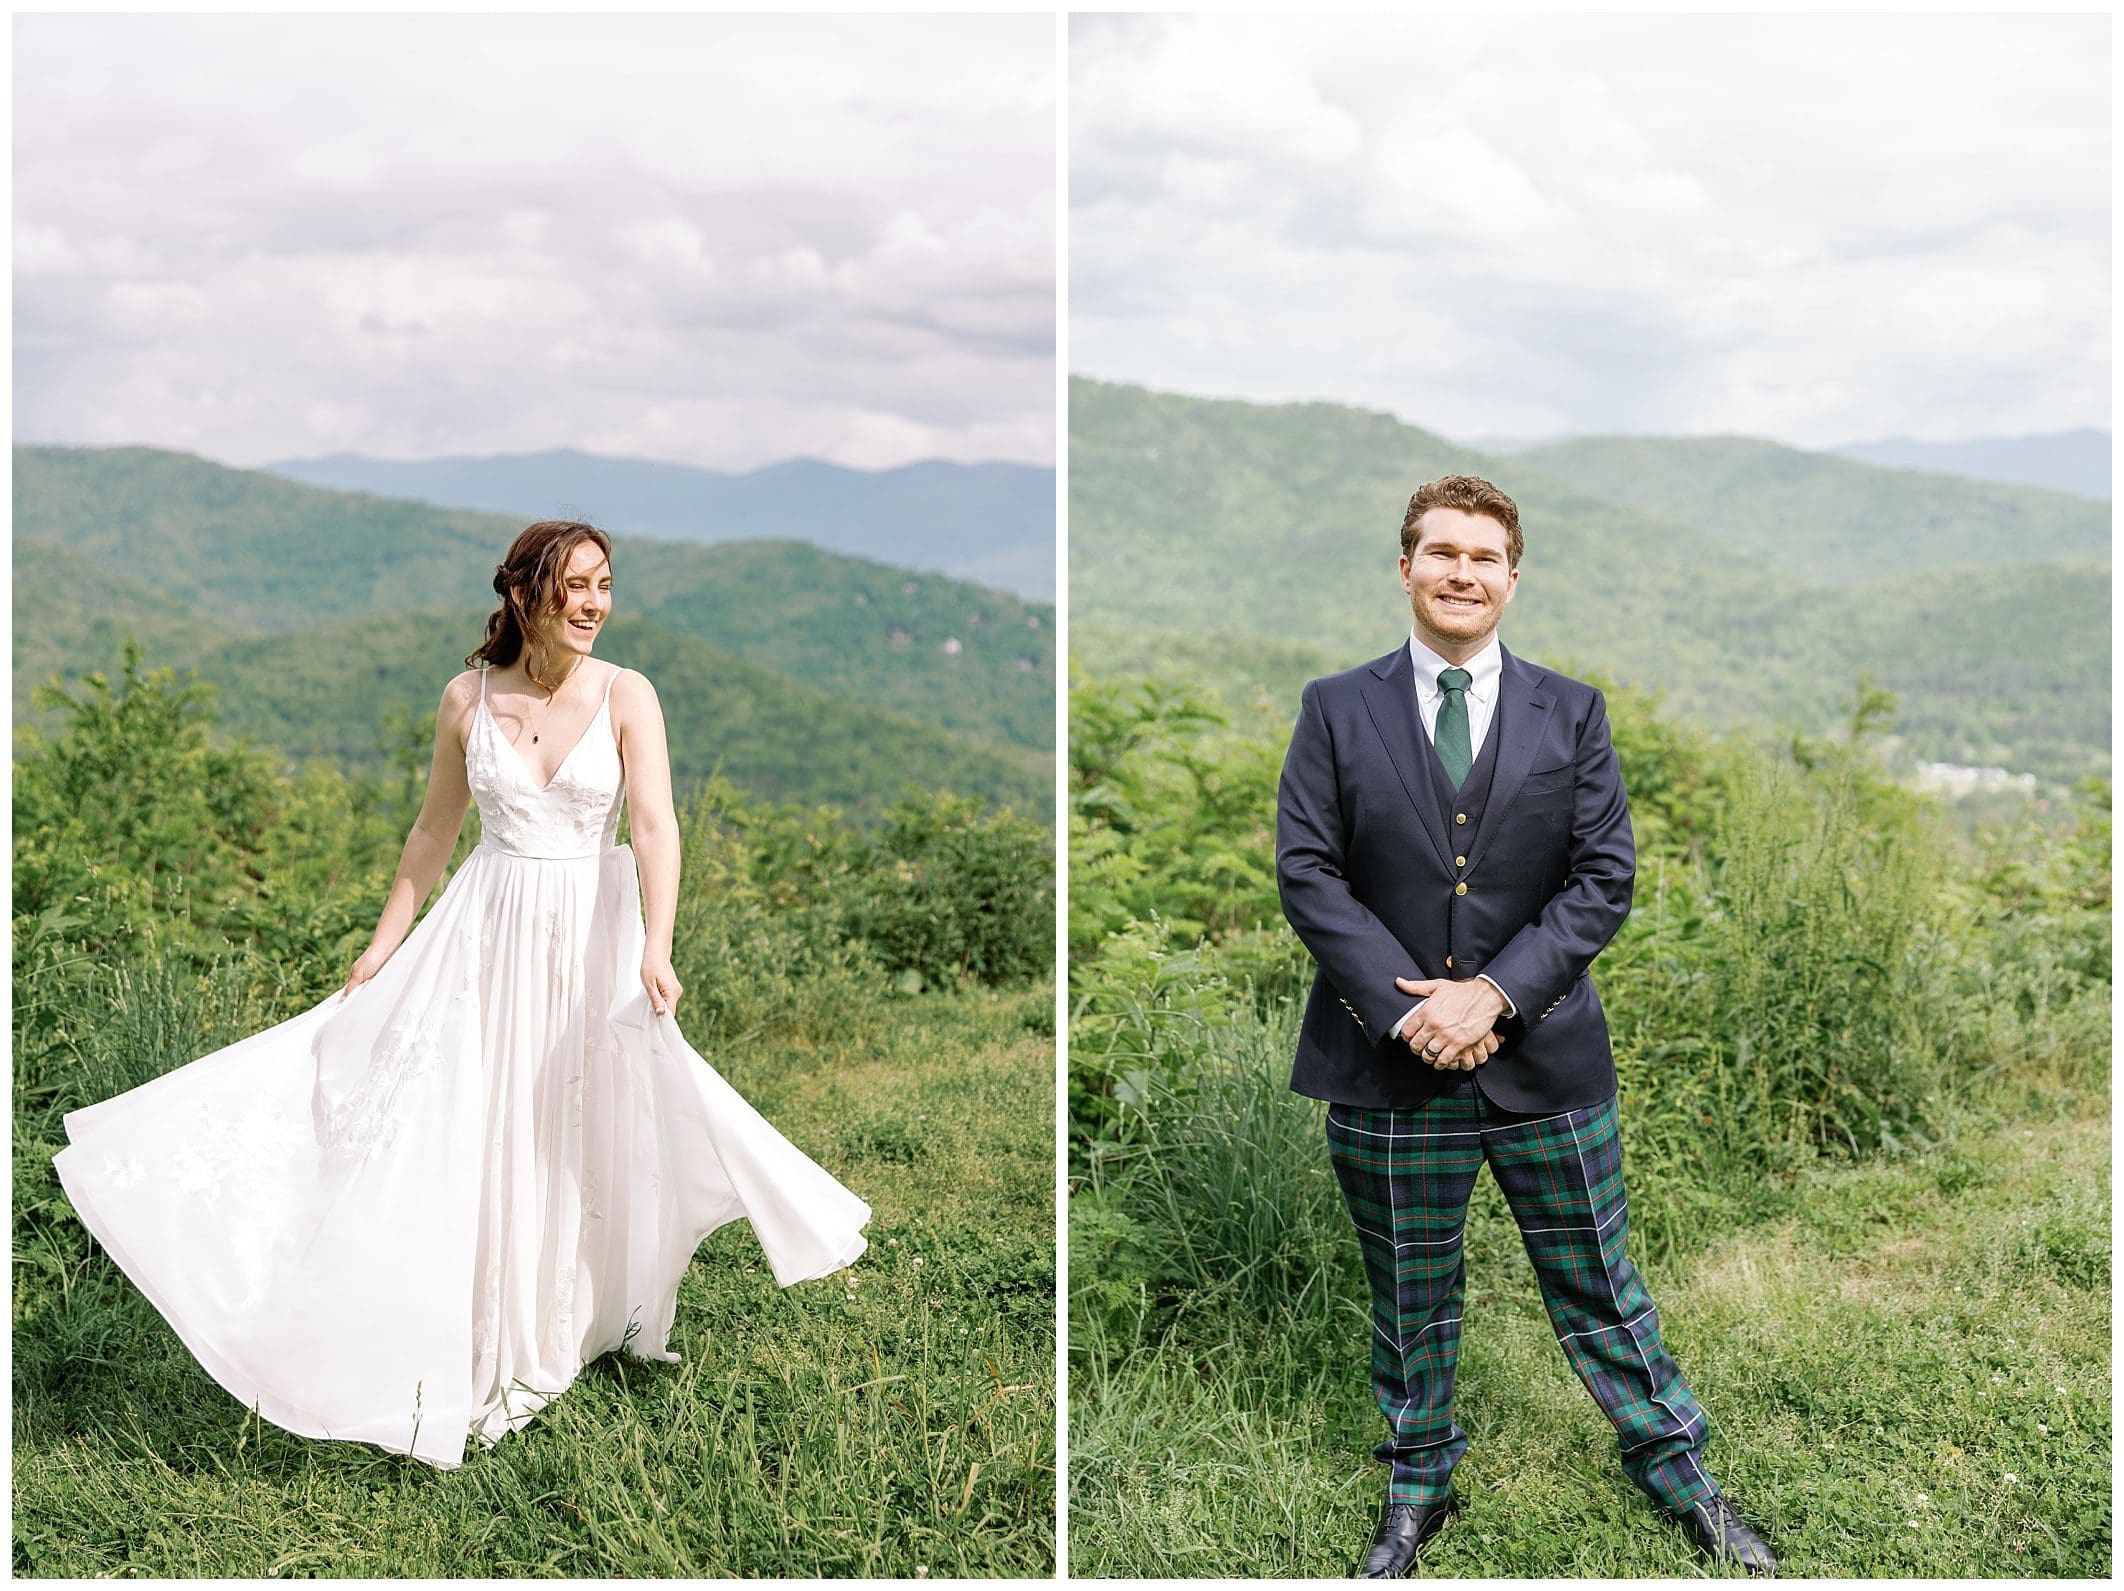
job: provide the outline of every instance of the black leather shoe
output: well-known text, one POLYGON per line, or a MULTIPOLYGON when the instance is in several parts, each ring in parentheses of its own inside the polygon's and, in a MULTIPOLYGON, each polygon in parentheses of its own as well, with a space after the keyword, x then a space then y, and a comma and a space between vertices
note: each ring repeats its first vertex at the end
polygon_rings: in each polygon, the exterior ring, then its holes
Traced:
POLYGON ((1737 1560, 1749 1575, 1775 1577, 1778 1564, 1766 1540, 1741 1517, 1724 1496, 1715 1495, 1680 1513, 1669 1512, 1698 1550, 1714 1560, 1737 1560))
POLYGON ((1422 1504, 1386 1504, 1366 1557, 1352 1575, 1356 1578, 1398 1578, 1404 1576, 1416 1561, 1419 1552, 1459 1510, 1458 1498, 1450 1493, 1439 1501, 1422 1504))

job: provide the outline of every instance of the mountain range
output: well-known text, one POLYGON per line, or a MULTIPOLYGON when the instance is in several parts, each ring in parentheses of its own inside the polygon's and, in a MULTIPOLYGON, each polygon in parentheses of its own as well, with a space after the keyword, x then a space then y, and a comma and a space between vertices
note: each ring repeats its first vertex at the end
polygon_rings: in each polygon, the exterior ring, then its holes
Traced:
POLYGON ((1304 679, 1378 655, 1406 636, 1410 617, 1394 571, 1401 517, 1415 484, 1445 473, 1476 473, 1496 482, 1518 502, 1528 547, 1503 635, 1516 654, 1661 692, 1673 708, 1702 721, 1775 732, 1828 730, 1847 717, 1861 676, 1898 694, 1901 742, 1913 758, 2024 770, 2056 782, 2109 771, 2108 508, 2059 493, 1920 476, 1748 439, 1581 439, 1501 456, 1466 448, 1385 414, 1325 403, 1264 406, 1074 379, 1070 399, 1070 580, 1073 665, 1099 674, 1142 670, 1199 674, 1241 700, 1262 689, 1286 716, 1304 679))
POLYGON ((1841 445, 1832 451, 1857 461, 1902 470, 1917 470, 2013 484, 2041 486, 2106 502, 2112 500, 2112 437, 2107 431, 2084 428, 2064 432, 2009 438, 1982 438, 1951 442, 1927 442, 1902 437, 1841 445))
POLYGON ((747 473, 728 473, 674 464, 555 450, 532 454, 400 461, 345 454, 272 463, 267 471, 303 484, 512 516, 520 521, 575 517, 630 537, 702 544, 741 540, 797 540, 872 561, 943 573, 1042 602, 1054 600, 1055 471, 1009 463, 959 464, 932 460, 883 471, 859 471, 812 459, 789 460, 747 473))
MULTIPOLYGON (((2062 432, 2013 437, 1989 437, 1947 442, 1892 438, 1838 445, 1823 452, 1883 468, 2042 488, 2107 503, 2111 500, 2111 435, 2107 431, 2083 428, 2062 432)), ((1589 439, 1499 437, 1467 438, 1466 447, 1495 456, 1519 456, 1535 449, 1589 439)))
MULTIPOLYGON (((483 633, 494 569, 522 521, 406 501, 324 490, 159 449, 15 448, 14 705, 17 725, 50 721, 29 703, 31 687, 54 673, 115 672, 123 636, 137 636, 148 664, 176 663, 219 686, 223 728, 300 756, 323 755, 352 771, 375 771, 396 753, 402 723, 432 713, 442 688, 483 633)), ((1052 811, 1053 610, 994 590, 785 541, 690 545, 614 537, 615 606, 599 654, 640 669, 656 683, 669 726, 674 779, 683 787, 718 769, 756 793, 877 813, 909 782, 995 798, 1043 818, 1052 811)))

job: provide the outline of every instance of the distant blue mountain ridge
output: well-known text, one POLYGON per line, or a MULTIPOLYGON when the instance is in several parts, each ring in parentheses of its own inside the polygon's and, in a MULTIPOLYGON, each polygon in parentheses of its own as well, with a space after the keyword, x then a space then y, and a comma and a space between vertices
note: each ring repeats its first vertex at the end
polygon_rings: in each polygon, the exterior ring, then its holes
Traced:
POLYGON ((1850 444, 1829 450, 1857 461, 1885 467, 1950 474, 2003 483, 2041 486, 2107 502, 2112 498, 2111 435, 2106 431, 2085 428, 2066 432, 2006 438, 1985 438, 1939 443, 1897 438, 1850 444))
POLYGON ((950 575, 1032 600, 1052 601, 1055 595, 1055 472, 1050 468, 1007 463, 961 464, 931 460, 883 471, 860 471, 813 459, 795 459, 739 474, 655 461, 613 458, 566 449, 529 454, 403 461, 344 454, 269 464, 267 471, 304 484, 535 519, 556 517, 583 518, 619 534, 701 544, 756 539, 800 539, 834 552, 950 575))
MULTIPOLYGON (((1906 438, 1889 438, 1816 450, 1878 467, 1911 470, 2008 484, 2043 487, 2105 502, 2112 499, 2111 436, 2106 430, 2084 429, 2030 436, 1978 438, 1952 442, 1929 442, 1906 438)), ((1488 436, 1466 439, 1465 446, 1493 455, 1515 457, 1555 444, 1582 439, 1574 436, 1550 437, 1488 436)))

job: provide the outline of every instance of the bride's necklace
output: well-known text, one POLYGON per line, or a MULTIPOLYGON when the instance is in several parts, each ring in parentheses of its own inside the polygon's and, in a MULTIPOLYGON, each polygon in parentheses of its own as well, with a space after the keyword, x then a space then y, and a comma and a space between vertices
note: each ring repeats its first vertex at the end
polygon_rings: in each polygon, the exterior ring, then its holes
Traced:
MULTIPOLYGON (((547 690, 548 694, 544 707, 549 710, 558 690, 572 678, 576 668, 580 668, 580 661, 558 682, 549 687, 534 672, 529 656, 525 657, 525 670, 527 678, 534 684, 547 690)), ((531 738, 531 744, 537 744, 540 738, 540 732, 534 728, 531 738)))

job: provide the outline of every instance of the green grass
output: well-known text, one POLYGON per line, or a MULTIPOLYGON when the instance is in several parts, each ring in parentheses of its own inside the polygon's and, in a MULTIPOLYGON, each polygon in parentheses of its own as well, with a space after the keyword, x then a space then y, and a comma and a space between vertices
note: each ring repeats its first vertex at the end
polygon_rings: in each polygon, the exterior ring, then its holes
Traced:
MULTIPOLYGON (((1772 1540, 1787 1574, 1873 1576, 2107 1576, 2110 1571, 2109 1127, 2105 1112, 2080 1119, 1963 1120, 1928 1152, 1856 1162, 1821 1161, 1801 1173, 1774 1218, 1645 1268, 1671 1348, 1714 1423, 1708 1461, 1728 1492, 1772 1540)), ((1073 1332, 1070 1571, 1077 1576, 1316 1576, 1344 1574, 1373 1524, 1386 1473, 1368 1454, 1384 1430, 1367 1388, 1365 1300, 1352 1238, 1324 1303, 1310 1288, 1279 1309, 1238 1307, 1188 1318, 1155 1346, 1109 1350, 1098 1327, 1073 1332)), ((1469 1221, 1469 1297, 1456 1414, 1472 1440, 1455 1479, 1466 1511, 1424 1554, 1424 1572, 1445 1576, 1690 1576, 1707 1568, 1619 1472, 1613 1434, 1558 1352, 1508 1213, 1485 1177, 1469 1221)))
POLYGON ((70 1099, 49 1092, 20 1109, 15 1127, 14 1573, 54 1576, 1046 1576, 1054 1569, 1052 989, 941 993, 863 1009, 831 1046, 785 1040, 708 1058, 784 1132, 874 1206, 870 1251, 844 1275, 780 1292, 742 1223, 707 1241, 681 1285, 672 1366, 605 1356, 526 1428, 448 1473, 352 1444, 305 1441, 251 1417, 200 1370, 153 1309, 75 1223, 48 1167, 70 1099))

